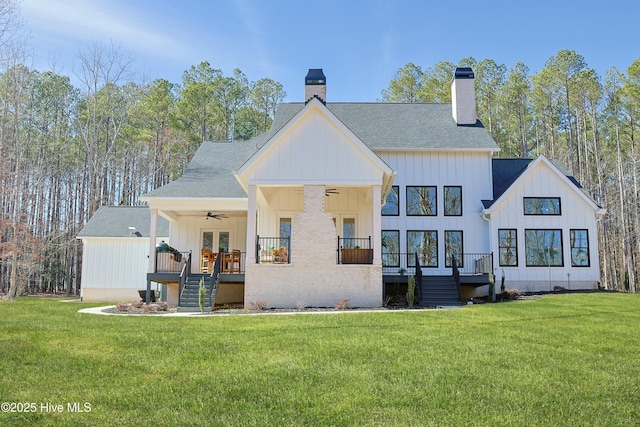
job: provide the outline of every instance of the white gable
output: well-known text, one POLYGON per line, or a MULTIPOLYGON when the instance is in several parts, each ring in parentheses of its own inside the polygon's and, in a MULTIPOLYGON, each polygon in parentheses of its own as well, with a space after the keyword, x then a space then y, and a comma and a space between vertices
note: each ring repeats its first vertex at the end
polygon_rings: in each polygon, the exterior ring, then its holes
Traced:
POLYGON ((243 184, 276 185, 321 184, 332 185, 380 185, 393 171, 317 100, 313 100, 285 126, 273 136, 269 142, 241 167, 238 173, 243 184))
POLYGON ((582 213, 588 212, 592 219, 594 213, 601 214, 603 210, 598 206, 556 167, 544 156, 540 156, 528 166, 524 172, 485 212, 489 213, 502 210, 522 211, 522 201, 524 197, 560 197, 562 214, 574 211, 582 213))

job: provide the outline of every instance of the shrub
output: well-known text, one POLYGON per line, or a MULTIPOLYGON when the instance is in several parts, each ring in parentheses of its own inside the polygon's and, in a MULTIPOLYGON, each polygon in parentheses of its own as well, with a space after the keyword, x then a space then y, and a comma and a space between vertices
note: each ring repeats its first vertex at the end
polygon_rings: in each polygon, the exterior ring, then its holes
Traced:
POLYGON ((349 299, 344 299, 336 303, 334 307, 339 310, 344 310, 350 308, 350 303, 349 299))
POLYGON ((413 306, 415 298, 415 289, 416 285, 414 276, 410 276, 408 279, 408 285, 406 297, 408 306, 411 307, 413 306))
POLYGON ((254 301, 256 302, 251 301, 250 304, 251 308, 255 310, 261 310, 263 311, 267 309, 268 308, 268 304, 267 301, 261 300, 259 301, 254 301))
POLYGON ((125 312, 130 310, 130 305, 125 303, 120 303, 116 305, 115 309, 119 312, 125 312))
POLYGON ((300 311, 304 310, 306 307, 306 303, 304 301, 301 301, 297 302, 297 310, 300 311))
POLYGON ((502 293, 502 299, 506 301, 517 300, 520 295, 519 291, 516 289, 509 289, 502 293))
POLYGON ((198 296, 199 306, 201 310, 202 313, 204 313, 205 302, 206 298, 206 289, 204 285, 204 277, 201 277, 199 284, 199 289, 198 296))

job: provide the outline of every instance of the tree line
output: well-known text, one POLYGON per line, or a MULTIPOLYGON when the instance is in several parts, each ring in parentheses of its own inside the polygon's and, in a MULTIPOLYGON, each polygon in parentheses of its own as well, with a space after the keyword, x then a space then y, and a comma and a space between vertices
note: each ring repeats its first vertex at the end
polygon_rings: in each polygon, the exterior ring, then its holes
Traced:
MULTIPOLYGON (((52 71, 38 71, 28 66, 23 43, 14 36, 19 18, 15 0, 0 0, 0 178, 0 293, 11 297, 24 292, 64 292, 70 294, 79 292, 82 251, 76 235, 100 205, 138 205, 140 196, 179 177, 202 140, 246 140, 269 129, 276 106, 286 96, 281 84, 266 77, 251 83, 238 68, 229 77, 206 61, 188 68, 178 84, 161 78, 146 83, 135 74, 135 61, 117 45, 92 43, 79 53, 74 85, 71 77, 52 71)), ((456 65, 445 61, 425 69, 410 63, 399 69, 380 99, 386 102, 450 102, 450 82, 456 66, 472 66, 476 77, 477 110, 482 121, 501 148, 499 156, 529 158, 542 154, 562 161, 598 203, 609 210, 607 216, 599 222, 599 241, 603 287, 634 292, 640 249, 640 219, 638 193, 638 154, 634 142, 640 114, 640 58, 624 73, 612 68, 603 77, 587 66, 585 59, 574 51, 562 50, 550 58, 542 69, 533 75, 522 61, 509 68, 494 61, 465 58, 456 65)))
POLYGON ((640 155, 636 142, 640 124, 640 58, 635 60, 624 73, 612 67, 602 76, 589 66, 583 56, 571 50, 561 50, 547 60, 542 69, 533 74, 523 62, 518 62, 509 68, 490 59, 477 61, 473 58, 464 58, 456 65, 449 62, 440 62, 434 66, 426 68, 410 63, 399 69, 387 88, 382 91, 382 102, 451 102, 451 80, 456 67, 472 67, 475 75, 477 110, 480 119, 501 148, 498 156, 508 158, 534 158, 541 154, 560 161, 599 205, 607 209, 609 213, 598 223, 602 286, 611 289, 635 292, 640 260, 640 199, 638 178, 640 155))
MULTIPOLYGON (((75 236, 101 205, 138 205, 140 196, 179 177, 202 140, 246 140, 269 129, 276 106, 286 95, 281 84, 268 78, 252 82, 237 68, 230 77, 204 61, 184 71, 181 82, 176 83, 163 79, 146 82, 136 76, 134 60, 116 44, 92 43, 78 53, 74 83, 69 76, 50 71, 38 71, 28 66, 23 44, 8 30, 16 27, 0 26, 1 72, 0 77, 0 293, 11 297, 24 292, 62 292, 73 294, 79 291, 81 267, 81 244, 75 236)), ((17 0, 0 0, 0 22, 19 22, 17 0)))

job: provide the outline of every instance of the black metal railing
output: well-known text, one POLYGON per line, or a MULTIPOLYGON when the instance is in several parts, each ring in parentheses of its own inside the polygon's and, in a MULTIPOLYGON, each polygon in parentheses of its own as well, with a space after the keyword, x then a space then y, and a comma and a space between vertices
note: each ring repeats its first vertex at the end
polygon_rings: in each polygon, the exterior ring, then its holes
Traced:
POLYGON ((191 271, 191 252, 189 252, 185 262, 180 272, 179 281, 179 297, 182 297, 182 294, 186 286, 187 280, 189 275, 191 271))
POLYGON ((215 261, 213 267, 212 272, 209 279, 210 287, 209 285, 208 300, 210 303, 212 310, 215 305, 215 301, 219 285, 220 267, 221 259, 219 256, 215 261))
MULTIPOLYGON (((386 252, 382 254, 383 275, 415 275, 415 253, 386 252)), ((492 272, 493 258, 491 253, 465 253, 460 258, 456 257, 457 268, 461 275, 475 275, 488 274, 492 272)), ((449 264, 443 267, 443 260, 439 260, 439 265, 435 266, 430 266, 423 258, 421 261, 423 274, 428 275, 438 275, 442 274, 442 269, 449 269, 453 267, 449 264)))
POLYGON ((452 267, 452 275, 454 279, 456 286, 457 295, 457 299, 460 300, 461 295, 460 284, 461 283, 460 278, 460 272, 457 265, 457 260, 454 255, 453 257, 452 255, 451 265, 452 263, 451 269, 452 267))
POLYGON ((166 249, 156 250, 155 257, 155 273, 179 273, 183 270, 184 266, 191 258, 191 251, 187 252, 181 252, 168 246, 166 249))
POLYGON ((256 263, 265 263, 286 264, 290 263, 290 237, 265 237, 257 236, 256 243, 256 263))
POLYGON ((364 238, 350 238, 342 237, 338 236, 338 249, 372 249, 371 242, 371 236, 364 238))
POLYGON ((337 264, 373 264, 373 250, 371 244, 371 237, 363 238, 342 238, 338 235, 337 244, 337 264))

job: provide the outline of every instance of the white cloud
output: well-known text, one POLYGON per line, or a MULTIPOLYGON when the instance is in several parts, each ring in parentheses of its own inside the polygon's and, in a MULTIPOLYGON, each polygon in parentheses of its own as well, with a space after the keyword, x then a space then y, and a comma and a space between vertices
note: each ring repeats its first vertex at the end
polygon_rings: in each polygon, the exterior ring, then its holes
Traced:
POLYGON ((27 28, 34 33, 43 37, 61 38, 76 42, 77 47, 85 45, 89 40, 110 40, 136 52, 170 58, 189 49, 179 39, 169 36, 165 28, 155 29, 147 25, 153 20, 148 17, 141 16, 139 11, 126 7, 127 2, 122 3, 111 1, 106 2, 82 0, 67 0, 62 2, 46 0, 23 0, 22 11, 26 19, 27 28))

